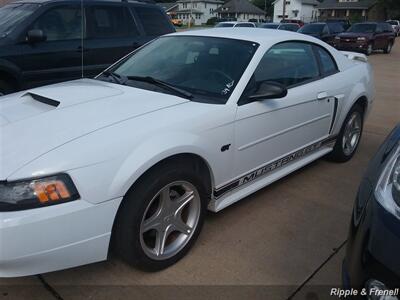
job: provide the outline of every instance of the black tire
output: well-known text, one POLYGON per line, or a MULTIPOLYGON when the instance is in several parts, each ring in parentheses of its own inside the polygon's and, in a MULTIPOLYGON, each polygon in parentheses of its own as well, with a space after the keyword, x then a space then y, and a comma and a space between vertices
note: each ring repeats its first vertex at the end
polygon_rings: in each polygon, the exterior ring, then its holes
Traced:
POLYGON ((364 110, 359 104, 355 104, 346 117, 336 141, 334 148, 332 152, 328 154, 327 158, 332 161, 343 163, 349 161, 354 155, 359 145, 362 136, 363 128, 364 114, 364 110), (356 144, 354 150, 350 154, 345 152, 344 148, 343 143, 346 127, 349 121, 352 117, 354 113, 358 113, 361 119, 360 130, 359 137, 356 144))
POLYGON ((0 80, 0 96, 2 96, 10 93, 13 92, 13 88, 12 85, 11 85, 7 82, 3 80, 0 80))
POLYGON ((390 53, 392 49, 393 43, 392 41, 389 41, 388 44, 385 49, 383 49, 385 54, 389 54, 390 53))
POLYGON ((364 53, 365 55, 370 56, 373 52, 373 44, 371 43, 370 42, 367 46, 367 48, 364 53))
POLYGON ((112 248, 117 255, 130 265, 145 271, 158 271, 166 268, 174 264, 186 255, 197 239, 201 231, 204 222, 204 218, 209 197, 206 193, 207 189, 199 176, 191 170, 195 170, 190 161, 183 160, 183 161, 172 163, 161 163, 151 169, 134 184, 125 197, 119 209, 114 226, 112 240, 112 248), (183 180, 188 182, 196 188, 200 197, 200 213, 197 225, 194 229, 193 233, 187 243, 178 253, 171 257, 164 260, 156 260, 149 257, 141 246, 140 227, 147 208, 155 195, 168 184, 183 180))

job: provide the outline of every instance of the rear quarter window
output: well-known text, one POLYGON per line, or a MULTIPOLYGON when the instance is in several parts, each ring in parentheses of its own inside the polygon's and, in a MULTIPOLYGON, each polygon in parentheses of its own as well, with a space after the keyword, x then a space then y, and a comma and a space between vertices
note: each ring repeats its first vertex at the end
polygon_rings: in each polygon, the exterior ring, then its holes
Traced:
POLYGON ((328 51, 319 46, 315 46, 317 55, 320 62, 322 75, 325 76, 331 75, 337 72, 338 70, 336 63, 333 58, 328 51))
POLYGON ((153 36, 158 36, 166 34, 173 32, 172 26, 164 13, 160 9, 151 7, 144 7, 137 6, 139 7, 133 7, 138 17, 140 22, 141 22, 146 35, 153 36))

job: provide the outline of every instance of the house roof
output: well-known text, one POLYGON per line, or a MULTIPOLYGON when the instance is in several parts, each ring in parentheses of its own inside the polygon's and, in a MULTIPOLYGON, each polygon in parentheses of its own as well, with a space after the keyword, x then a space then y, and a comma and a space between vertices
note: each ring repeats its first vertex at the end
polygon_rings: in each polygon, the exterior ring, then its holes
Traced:
POLYGON ((319 5, 320 3, 320 1, 316 0, 302 0, 301 2, 302 4, 311 5, 319 5))
POLYGON ((215 11, 221 13, 243 13, 256 14, 260 14, 265 15, 265 11, 262 10, 248 1, 249 0, 230 0, 222 6, 216 9, 215 11))
POLYGON ((182 9, 184 10, 179 10, 175 13, 188 14, 203 14, 203 12, 199 10, 193 9, 182 9))
POLYGON ((319 4, 317 8, 320 9, 368 9, 375 4, 376 4, 377 0, 360 0, 356 2, 340 2, 337 0, 324 0, 323 2, 319 4))
POLYGON ((225 2, 221 0, 178 0, 177 3, 188 3, 195 2, 212 3, 222 4, 225 2))
POLYGON ((156 3, 166 11, 168 11, 176 6, 178 6, 178 3, 174 2, 171 2, 167 3, 156 3))

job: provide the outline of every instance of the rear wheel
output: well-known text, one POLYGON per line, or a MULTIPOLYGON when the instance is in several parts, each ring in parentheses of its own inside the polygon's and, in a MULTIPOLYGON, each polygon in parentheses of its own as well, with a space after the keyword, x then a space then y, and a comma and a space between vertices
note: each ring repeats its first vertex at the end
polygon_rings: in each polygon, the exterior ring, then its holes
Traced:
POLYGON ((131 265, 147 271, 156 271, 169 267, 185 256, 195 242, 202 228, 206 207, 206 198, 205 189, 200 178, 191 172, 187 166, 179 165, 164 164, 146 174, 127 194, 119 210, 113 235, 114 241, 114 249, 121 258, 131 265))
POLYGON ((340 132, 337 139, 333 150, 328 156, 328 158, 334 161, 339 162, 345 162, 351 159, 356 151, 358 147, 362 134, 363 126, 363 118, 364 112, 363 108, 359 105, 355 105, 351 110, 347 116, 343 124, 340 132))
POLYGON ((11 85, 7 82, 3 80, 0 80, 0 96, 2 96, 10 93, 14 90, 13 89, 12 85, 11 85))

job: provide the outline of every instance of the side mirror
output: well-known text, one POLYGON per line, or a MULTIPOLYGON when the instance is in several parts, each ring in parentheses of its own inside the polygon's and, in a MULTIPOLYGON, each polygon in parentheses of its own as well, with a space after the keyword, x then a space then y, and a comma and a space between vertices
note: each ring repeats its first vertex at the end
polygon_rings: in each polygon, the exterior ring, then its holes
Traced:
POLYGON ((39 29, 34 29, 29 31, 28 30, 27 36, 27 40, 29 43, 33 43, 42 42, 46 41, 47 38, 43 31, 39 29))
POLYGON ((270 81, 265 81, 260 84, 255 94, 254 94, 250 96, 249 97, 250 102, 259 101, 269 99, 275 99, 284 98, 287 94, 287 90, 285 86, 279 83, 270 81))

